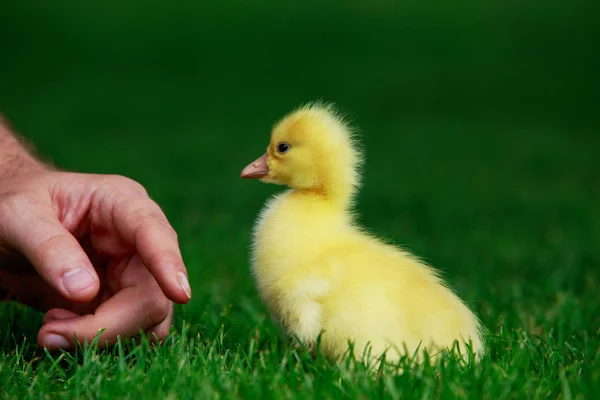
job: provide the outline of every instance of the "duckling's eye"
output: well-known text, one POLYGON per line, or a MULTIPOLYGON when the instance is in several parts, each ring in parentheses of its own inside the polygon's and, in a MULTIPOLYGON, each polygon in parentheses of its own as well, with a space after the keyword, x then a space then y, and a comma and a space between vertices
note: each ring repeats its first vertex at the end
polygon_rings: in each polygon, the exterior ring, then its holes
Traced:
POLYGON ((286 153, 291 147, 288 143, 282 142, 278 144, 277 151, 282 154, 286 153))

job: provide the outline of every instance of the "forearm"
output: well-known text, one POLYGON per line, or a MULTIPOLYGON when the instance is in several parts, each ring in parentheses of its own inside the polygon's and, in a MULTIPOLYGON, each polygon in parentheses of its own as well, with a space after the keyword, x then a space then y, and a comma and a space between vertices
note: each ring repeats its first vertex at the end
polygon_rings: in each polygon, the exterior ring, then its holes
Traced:
POLYGON ((25 144, 18 136, 11 132, 10 126, 0 113, 0 179, 14 176, 21 173, 25 173, 31 171, 35 171, 44 168, 43 164, 34 157, 31 152, 25 144))

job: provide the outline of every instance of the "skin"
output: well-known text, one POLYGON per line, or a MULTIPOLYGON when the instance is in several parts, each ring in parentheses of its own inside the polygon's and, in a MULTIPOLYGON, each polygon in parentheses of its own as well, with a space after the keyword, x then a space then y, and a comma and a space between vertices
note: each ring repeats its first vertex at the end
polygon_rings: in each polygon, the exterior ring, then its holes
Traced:
POLYGON ((143 332, 160 341, 168 335, 172 321, 173 303, 185 304, 192 298, 186 269, 180 252, 177 235, 160 208, 139 183, 122 176, 85 174, 60 171, 36 159, 23 143, 10 131, 7 123, 0 118, 0 300, 21 302, 45 313, 38 335, 38 344, 50 350, 71 349, 78 343, 90 342, 101 329, 105 329, 99 340, 99 347, 115 344, 118 336, 133 337, 143 332))

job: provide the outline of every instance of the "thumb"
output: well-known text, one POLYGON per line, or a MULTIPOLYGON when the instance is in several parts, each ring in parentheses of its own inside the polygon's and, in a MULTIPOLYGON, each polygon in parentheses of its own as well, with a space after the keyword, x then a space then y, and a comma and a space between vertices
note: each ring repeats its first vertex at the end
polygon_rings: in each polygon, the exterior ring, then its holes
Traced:
POLYGON ((99 278, 89 259, 77 240, 62 225, 55 216, 49 216, 41 210, 30 209, 20 214, 14 214, 8 224, 8 242, 25 256, 44 280, 67 299, 74 302, 88 302, 95 297, 99 289, 99 278))

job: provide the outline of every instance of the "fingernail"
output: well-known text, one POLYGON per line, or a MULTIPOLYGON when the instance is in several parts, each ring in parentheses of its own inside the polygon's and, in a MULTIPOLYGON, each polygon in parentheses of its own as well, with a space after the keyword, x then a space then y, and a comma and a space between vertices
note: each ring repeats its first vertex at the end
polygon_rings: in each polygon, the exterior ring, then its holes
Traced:
POLYGON ((178 280, 180 284, 181 287, 186 294, 189 299, 191 299, 191 288, 189 284, 189 282, 186 276, 183 272, 179 272, 178 275, 178 280))
POLYGON ((68 348, 69 346, 69 342, 64 337, 57 334, 48 334, 43 341, 43 346, 51 350, 53 350, 61 348, 68 348))
POLYGON ((77 268, 67 272, 63 276, 63 284, 67 291, 71 294, 82 290, 88 287, 94 283, 95 279, 93 275, 85 269, 81 268, 77 268))

